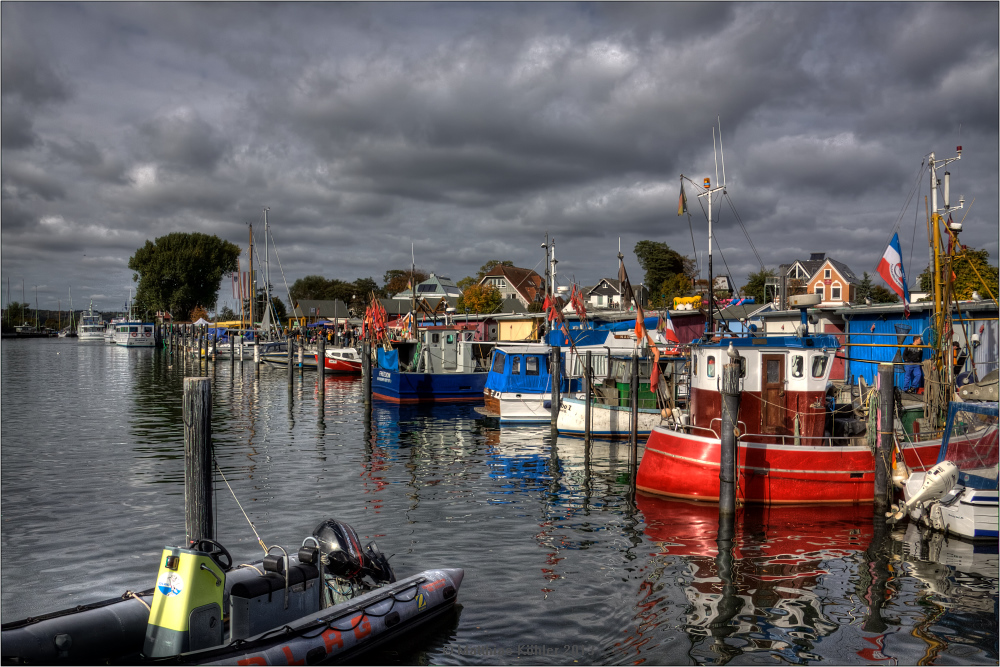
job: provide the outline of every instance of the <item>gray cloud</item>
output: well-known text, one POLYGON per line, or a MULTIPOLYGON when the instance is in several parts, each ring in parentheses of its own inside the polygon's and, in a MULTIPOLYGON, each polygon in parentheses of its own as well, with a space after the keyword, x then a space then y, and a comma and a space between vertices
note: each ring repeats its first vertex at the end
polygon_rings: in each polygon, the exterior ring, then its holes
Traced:
MULTIPOLYGON (((641 275, 630 249, 642 238, 660 240, 704 261, 707 226, 691 190, 692 220, 674 215, 680 175, 715 178, 712 125, 721 118, 729 196, 767 266, 823 249, 859 271, 870 270, 897 221, 906 258, 927 262, 921 199, 928 187, 924 177, 908 209, 901 211, 927 153, 948 156, 962 143, 964 159, 952 165, 953 191, 973 200, 963 241, 998 253, 998 7, 983 3, 528 3, 344 4, 11 3, 0 5, 3 58, 3 275, 45 283, 61 295, 60 283, 86 285, 118 306, 132 283, 126 260, 145 241, 175 231, 203 231, 245 246, 248 222, 258 231, 267 205, 287 282, 310 273, 351 280, 409 264, 411 241, 421 266, 458 279, 495 256, 536 267, 545 231, 557 236, 561 275, 590 283, 616 272, 619 236, 630 272, 641 275), (40 263, 51 277, 31 278, 40 263)), ((727 200, 716 200, 716 245, 738 284, 758 264, 727 200)))

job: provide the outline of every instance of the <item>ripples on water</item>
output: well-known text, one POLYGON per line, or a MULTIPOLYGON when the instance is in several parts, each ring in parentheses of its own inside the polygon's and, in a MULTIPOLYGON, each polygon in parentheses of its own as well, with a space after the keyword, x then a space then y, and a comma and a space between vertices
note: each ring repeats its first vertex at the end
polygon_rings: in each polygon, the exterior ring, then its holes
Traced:
MULTIPOLYGON (((553 443, 547 428, 495 429, 469 406, 401 407, 376 402, 368 432, 358 379, 327 377, 321 405, 316 373, 297 374, 289 391, 286 369, 223 361, 200 371, 196 363, 149 350, 127 350, 61 338, 2 342, 2 450, 2 617, 4 622, 152 586, 161 548, 184 540, 182 405, 183 377, 207 374, 213 379, 213 435, 217 459, 246 512, 267 544, 297 545, 327 515, 347 521, 366 539, 376 539, 402 577, 429 567, 465 567, 466 573, 455 614, 368 660, 412 664, 653 664, 794 663, 981 664, 997 662, 998 551, 938 537, 921 542, 914 528, 887 531, 871 519, 871 508, 746 508, 736 522, 732 559, 719 556, 717 511, 714 507, 628 493, 628 446, 561 438, 553 443)), ((253 532, 226 486, 216 481, 218 537, 242 563, 262 556, 253 532)))

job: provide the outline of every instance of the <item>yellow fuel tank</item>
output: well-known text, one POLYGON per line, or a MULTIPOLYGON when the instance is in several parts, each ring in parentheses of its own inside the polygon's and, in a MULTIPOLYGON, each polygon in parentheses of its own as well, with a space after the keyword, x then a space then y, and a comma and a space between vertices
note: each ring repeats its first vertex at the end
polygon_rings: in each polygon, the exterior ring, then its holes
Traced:
POLYGON ((225 588, 225 572, 204 552, 176 547, 165 547, 163 552, 147 627, 143 655, 148 658, 172 656, 191 651, 221 645, 223 640, 223 595, 225 588))

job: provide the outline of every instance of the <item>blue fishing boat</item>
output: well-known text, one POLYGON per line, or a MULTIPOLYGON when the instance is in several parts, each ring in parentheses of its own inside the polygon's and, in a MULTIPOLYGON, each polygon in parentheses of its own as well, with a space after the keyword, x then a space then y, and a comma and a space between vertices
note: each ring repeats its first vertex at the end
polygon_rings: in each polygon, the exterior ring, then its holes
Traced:
POLYGON ((494 343, 474 340, 475 332, 449 327, 437 327, 419 331, 419 341, 396 343, 390 351, 382 347, 377 348, 377 363, 372 376, 372 395, 383 400, 402 403, 469 401, 481 401, 494 343))

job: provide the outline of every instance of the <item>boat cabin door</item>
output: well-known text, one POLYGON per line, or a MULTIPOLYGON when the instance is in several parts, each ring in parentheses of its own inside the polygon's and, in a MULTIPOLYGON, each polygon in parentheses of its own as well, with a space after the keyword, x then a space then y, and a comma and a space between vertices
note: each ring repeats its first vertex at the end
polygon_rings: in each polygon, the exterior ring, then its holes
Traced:
POLYGON ((783 434, 788 432, 785 424, 786 391, 785 374, 785 356, 777 354, 762 354, 761 359, 761 429, 763 434, 783 434))
POLYGON ((456 332, 448 332, 443 334, 442 349, 442 355, 443 369, 447 371, 453 371, 457 369, 457 339, 458 337, 456 332))

